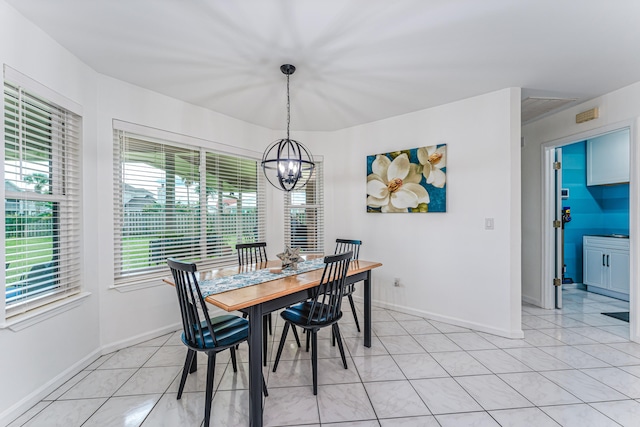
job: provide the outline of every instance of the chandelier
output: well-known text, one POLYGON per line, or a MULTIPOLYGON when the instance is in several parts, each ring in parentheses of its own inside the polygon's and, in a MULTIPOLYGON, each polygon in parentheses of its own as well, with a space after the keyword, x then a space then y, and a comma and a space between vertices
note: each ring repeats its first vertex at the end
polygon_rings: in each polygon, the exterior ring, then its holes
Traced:
POLYGON ((294 73, 296 69, 294 65, 285 64, 280 67, 281 72, 286 75, 287 83, 287 131, 286 138, 275 141, 267 147, 263 155, 261 164, 265 175, 270 184, 276 188, 287 192, 304 187, 312 176, 315 166, 312 155, 303 144, 295 140, 290 139, 290 102, 289 81, 290 75, 294 73))

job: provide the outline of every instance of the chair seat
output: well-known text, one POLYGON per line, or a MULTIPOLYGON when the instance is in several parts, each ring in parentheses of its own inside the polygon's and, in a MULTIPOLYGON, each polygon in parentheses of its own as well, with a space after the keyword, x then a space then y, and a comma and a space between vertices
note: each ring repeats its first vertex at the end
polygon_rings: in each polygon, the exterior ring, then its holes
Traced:
POLYGON ((320 313, 326 313, 330 310, 324 309, 320 309, 328 306, 320 304, 316 304, 315 317, 309 320, 312 303, 308 301, 294 305, 286 309, 281 313, 281 317, 285 320, 304 328, 306 326, 324 326, 337 321, 342 317, 342 312, 339 313, 337 317, 329 321, 325 315, 320 316, 320 313))
MULTIPOLYGON (((248 338, 248 321, 238 316, 232 315, 223 315, 211 319, 211 323, 216 337, 217 347, 214 343, 205 321, 201 322, 204 338, 204 346, 199 336, 198 338, 198 345, 200 349, 212 349, 218 347, 225 347, 233 345, 243 340, 248 338)), ((185 345, 190 346, 183 333, 181 338, 185 345)))

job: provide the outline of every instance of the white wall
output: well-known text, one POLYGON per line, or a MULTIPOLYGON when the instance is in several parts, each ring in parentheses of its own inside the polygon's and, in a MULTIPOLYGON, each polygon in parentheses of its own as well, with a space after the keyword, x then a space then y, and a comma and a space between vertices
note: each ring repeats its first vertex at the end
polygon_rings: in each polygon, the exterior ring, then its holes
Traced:
POLYGON ((363 239, 360 259, 380 261, 385 265, 373 272, 373 294, 376 301, 386 306, 505 336, 521 337, 520 316, 520 89, 506 89, 497 92, 328 134, 320 133, 299 136, 313 151, 325 154, 326 248, 332 248, 336 237, 363 239), (374 214, 366 212, 366 159, 368 155, 447 142, 447 212, 423 214, 374 214), (495 231, 484 230, 485 217, 495 218, 495 231), (398 288, 391 286, 396 276, 404 286, 398 288))
MULTIPOLYGON (((99 93, 97 173, 101 178, 98 184, 98 193, 108 195, 99 199, 97 209, 100 225, 99 230, 99 274, 97 278, 100 291, 100 319, 101 343, 108 349, 116 349, 137 342, 143 337, 157 336, 161 332, 179 327, 179 318, 174 289, 160 282, 155 286, 141 289, 121 291, 113 289, 113 198, 113 127, 112 120, 115 119, 200 139, 204 146, 223 150, 238 147, 250 150, 259 158, 263 149, 274 139, 273 131, 262 128, 131 85, 105 76, 98 76, 99 93)), ((282 214, 282 208, 269 215, 282 214)), ((270 210, 276 203, 268 200, 270 210)))
MULTIPOLYGON (((103 352, 110 351, 175 328, 179 321, 174 293, 168 285, 162 285, 123 292, 112 289, 113 281, 113 141, 112 120, 117 119, 202 139, 206 147, 208 141, 254 150, 258 157, 266 145, 276 139, 274 131, 255 126, 99 75, 65 50, 4 2, 0 0, 0 61, 83 106, 83 277, 83 287, 92 294, 78 306, 18 332, 8 329, 0 329, 0 425, 22 412, 87 365, 103 352)), ((282 223, 282 199, 280 193, 268 189, 268 216, 277 222, 282 223)), ((269 237, 275 239, 282 235, 275 226, 269 229, 269 237)), ((276 244, 281 246, 281 237, 276 244)))
MULTIPOLYGON (((610 130, 617 127, 631 126, 631 165, 640 165, 639 154, 637 145, 640 140, 640 83, 636 83, 524 126, 522 132, 525 142, 522 152, 522 183, 523 217, 522 238, 523 242, 522 287, 523 298, 540 306, 542 299, 542 241, 542 187, 543 183, 542 170, 542 147, 544 143, 563 140, 569 142, 575 135, 575 141, 586 139, 584 135, 595 135, 605 129, 610 130), (575 114, 593 108, 599 107, 599 118, 580 124, 575 124, 575 114)), ((638 267, 640 259, 637 242, 639 204, 638 184, 640 173, 637 167, 630 170, 630 218, 631 274, 630 295, 632 307, 631 314, 631 338, 636 341, 640 340, 637 331, 640 331, 638 299, 638 267)))
MULTIPOLYGON (((520 238, 519 89, 507 89, 478 97, 337 132, 308 132, 294 135, 325 159, 326 249, 330 250, 336 237, 360 238, 365 242, 360 258, 380 261, 385 265, 374 272, 374 299, 383 305, 506 336, 520 337, 520 238), (441 143, 448 144, 448 213, 435 214, 366 214, 366 155, 441 143), (495 218, 495 231, 484 231, 484 217, 495 218), (398 289, 391 286, 394 277, 399 277, 404 286, 398 289)), ((172 288, 162 285, 122 292, 113 289, 112 122, 113 118, 218 143, 245 148, 259 153, 282 133, 244 123, 95 73, 0 0, 0 62, 5 63, 83 106, 83 218, 85 234, 83 244, 84 288, 91 293, 79 306, 18 332, 0 328, 0 424, 23 411, 107 350, 114 350, 172 328, 179 323, 172 288)), ((282 193, 268 188, 268 243, 273 256, 282 245, 282 193)))
MULTIPOLYGON (((29 396, 44 397, 48 392, 46 385, 57 378, 62 379, 93 360, 99 347, 98 286, 94 278, 97 268, 97 219, 90 215, 83 215, 85 233, 83 246, 85 289, 92 294, 77 307, 17 332, 10 329, 0 329, 0 376, 2 384, 0 388, 0 426, 5 415, 22 404, 28 404, 29 396)), ((6 64, 55 91, 83 106, 84 117, 83 124, 84 141, 82 153, 84 178, 83 183, 83 213, 91 212, 97 200, 95 167, 96 161, 96 140, 95 125, 96 97, 95 74, 92 70, 63 49, 4 2, 0 0, 0 63, 6 64)))

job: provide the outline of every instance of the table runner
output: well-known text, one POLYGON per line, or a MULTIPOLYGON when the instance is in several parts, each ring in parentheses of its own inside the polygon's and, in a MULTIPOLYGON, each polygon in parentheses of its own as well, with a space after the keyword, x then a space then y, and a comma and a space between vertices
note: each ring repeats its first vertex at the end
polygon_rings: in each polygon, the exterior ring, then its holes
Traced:
POLYGON ((224 292, 262 283, 310 271, 319 269, 324 267, 324 257, 298 263, 297 270, 286 269, 279 273, 271 273, 269 268, 245 272, 229 276, 218 278, 203 280, 199 284, 203 297, 224 292))

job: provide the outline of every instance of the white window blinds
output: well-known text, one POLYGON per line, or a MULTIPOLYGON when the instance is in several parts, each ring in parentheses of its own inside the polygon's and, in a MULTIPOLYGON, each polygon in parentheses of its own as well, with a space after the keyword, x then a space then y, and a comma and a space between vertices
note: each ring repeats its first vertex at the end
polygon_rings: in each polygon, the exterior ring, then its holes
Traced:
POLYGON ((265 214, 264 181, 256 159, 215 152, 193 145, 183 144, 115 129, 114 133, 115 219, 115 285, 139 282, 167 275, 166 258, 171 257, 198 263, 200 269, 237 263, 235 248, 236 243, 261 241, 265 239, 265 214))
POLYGON ((316 161, 315 169, 309 182, 302 188, 285 193, 284 201, 285 205, 284 213, 285 229, 285 244, 294 247, 299 247, 301 253, 324 253, 324 224, 323 165, 321 161, 316 161))
POLYGON ((23 77, 15 80, 5 76, 4 89, 4 160, 5 192, 5 301, 6 317, 10 317, 80 292, 81 278, 80 151, 81 117, 23 86, 21 80, 28 80, 23 77))

